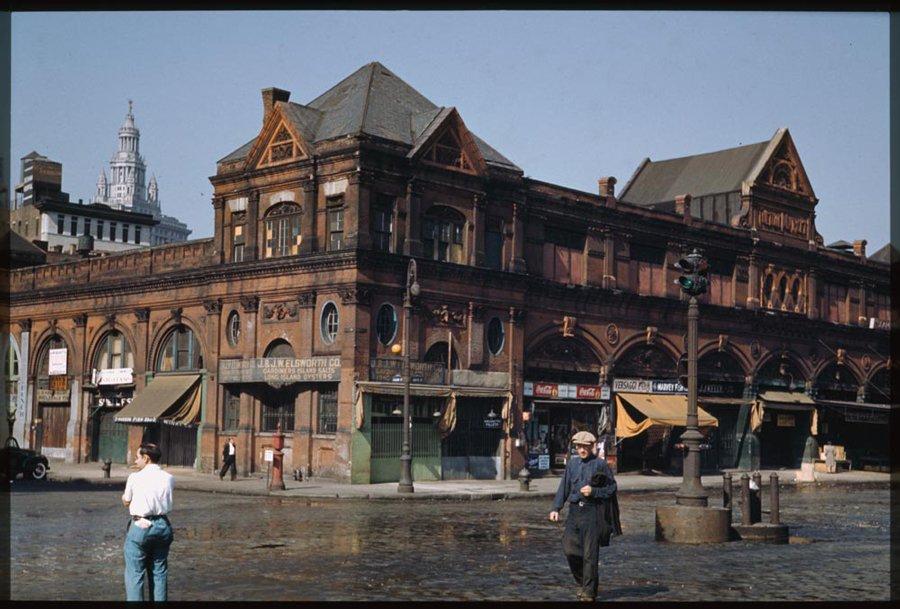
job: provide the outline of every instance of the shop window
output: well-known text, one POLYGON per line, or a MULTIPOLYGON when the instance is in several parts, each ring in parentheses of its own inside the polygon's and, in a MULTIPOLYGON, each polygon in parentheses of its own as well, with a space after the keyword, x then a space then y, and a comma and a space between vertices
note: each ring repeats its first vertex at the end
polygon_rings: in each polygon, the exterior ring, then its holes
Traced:
POLYGON ((159 353, 157 364, 157 372, 167 372, 191 370, 198 370, 203 368, 203 360, 200 348, 192 330, 183 325, 177 327, 168 334, 159 353))
POLYGON ((378 195, 376 204, 373 209, 372 214, 372 247, 374 249, 390 253, 392 241, 393 202, 392 197, 385 195, 378 195))
POLYGON ((497 317, 493 317, 488 324, 487 332, 488 346, 491 354, 496 355, 500 354, 503 348, 505 340, 505 331, 502 321, 497 317))
POLYGON ((328 239, 328 251, 335 251, 343 249, 344 239, 344 211, 342 207, 335 209, 329 209, 327 213, 328 239))
POLYGON ((225 400, 223 416, 223 431, 236 431, 239 427, 240 401, 240 392, 235 389, 227 388, 225 391, 225 400))
POLYGON ((329 302, 322 308, 321 321, 321 335, 324 341, 328 344, 334 343, 338 332, 339 322, 339 314, 336 306, 333 302, 329 302))
POLYGON ((422 238, 423 244, 423 255, 434 260, 457 263, 462 263, 463 253, 463 229, 465 221, 461 214, 447 207, 432 207, 424 217, 422 238))
POLYGON ((235 347, 239 343, 241 332, 241 324, 240 317, 237 311, 232 311, 228 316, 226 328, 226 334, 229 345, 235 347))
POLYGON ((376 333, 381 344, 386 346, 390 344, 395 338, 398 326, 397 314, 395 309, 392 305, 385 303, 379 309, 376 319, 376 333))
POLYGON ((502 266, 503 236, 502 231, 502 221, 498 218, 489 218, 485 228, 485 266, 492 269, 501 270, 502 266))
POLYGON ((337 399, 337 390, 332 390, 328 391, 320 391, 318 396, 317 423, 317 433, 322 434, 335 434, 337 430, 337 410, 338 406, 337 399))
POLYGON ((290 203, 283 203, 275 205, 267 214, 264 225, 265 229, 265 258, 271 258, 298 255, 301 239, 300 229, 301 217, 301 208, 297 205, 290 203))
POLYGON ((121 332, 117 331, 111 331, 106 334, 101 341, 95 358, 93 367, 99 370, 115 368, 134 368, 134 363, 133 354, 127 340, 121 332))
POLYGON ((295 395, 291 390, 267 387, 264 391, 261 413, 262 417, 260 429, 264 432, 275 432, 280 421, 282 431, 290 433, 294 428, 295 395))

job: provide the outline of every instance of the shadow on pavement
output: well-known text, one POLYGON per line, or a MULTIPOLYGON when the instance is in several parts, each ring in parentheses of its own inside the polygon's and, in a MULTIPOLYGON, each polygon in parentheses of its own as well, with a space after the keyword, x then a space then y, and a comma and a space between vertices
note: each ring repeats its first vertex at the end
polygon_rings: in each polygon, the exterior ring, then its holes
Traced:
POLYGON ((65 492, 83 492, 92 491, 107 492, 113 490, 125 489, 125 481, 119 481, 111 480, 107 482, 71 480, 73 481, 59 481, 50 479, 44 481, 18 480, 8 485, 8 492, 13 493, 65 492))

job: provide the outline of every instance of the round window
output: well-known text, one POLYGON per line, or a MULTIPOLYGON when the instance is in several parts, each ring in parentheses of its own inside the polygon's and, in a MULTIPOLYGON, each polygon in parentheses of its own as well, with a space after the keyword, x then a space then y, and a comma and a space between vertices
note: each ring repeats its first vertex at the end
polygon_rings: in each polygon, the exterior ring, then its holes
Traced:
POLYGON ((376 330, 379 341, 384 345, 389 345, 394 339, 396 335, 398 326, 396 310, 392 305, 385 303, 379 309, 376 319, 376 330))
POLYGON ((333 343, 337 337, 339 322, 338 310, 336 306, 333 302, 329 302, 322 308, 321 325, 321 334, 324 341, 329 344, 333 343))
POLYGON ((228 317, 226 330, 228 343, 233 347, 237 345, 240 339, 241 328, 240 323, 240 317, 237 311, 232 311, 228 317))
POLYGON ((498 355, 503 348, 505 340, 505 333, 503 325, 501 321, 498 317, 493 317, 488 324, 487 334, 489 350, 494 355, 498 355))

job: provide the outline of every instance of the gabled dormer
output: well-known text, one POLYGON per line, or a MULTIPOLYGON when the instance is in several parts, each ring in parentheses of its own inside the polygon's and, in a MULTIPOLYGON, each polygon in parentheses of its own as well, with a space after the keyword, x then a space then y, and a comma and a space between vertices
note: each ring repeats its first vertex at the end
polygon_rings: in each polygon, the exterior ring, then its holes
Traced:
MULTIPOLYGON (((486 162, 473 136, 467 128, 455 108, 441 108, 417 136, 407 157, 414 161, 474 175, 483 175, 486 169, 486 162)), ((416 130, 416 123, 422 124, 421 117, 413 117, 413 129, 416 130)))
POLYGON ((286 164, 309 158, 311 154, 311 143, 307 141, 289 111, 291 106, 296 105, 280 101, 274 103, 272 110, 268 113, 261 130, 246 158, 244 170, 248 171, 286 164))

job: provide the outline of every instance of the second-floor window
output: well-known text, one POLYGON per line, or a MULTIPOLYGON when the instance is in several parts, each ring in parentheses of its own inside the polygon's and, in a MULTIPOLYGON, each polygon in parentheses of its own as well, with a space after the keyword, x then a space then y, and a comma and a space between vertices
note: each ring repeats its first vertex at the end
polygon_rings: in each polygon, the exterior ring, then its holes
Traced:
POLYGON ((446 207, 433 207, 426 213, 422 224, 423 228, 422 239, 424 256, 435 260, 459 263, 463 262, 463 229, 465 222, 463 216, 454 210, 446 207))
POLYGON ((344 212, 343 208, 328 209, 327 215, 328 221, 327 227, 328 233, 328 251, 334 251, 343 249, 344 227, 344 212))
POLYGON ((300 229, 301 221, 301 209, 298 205, 291 203, 281 203, 272 208, 266 215, 265 226, 265 258, 298 255, 301 239, 300 229))
POLYGON ((637 263, 637 293, 644 295, 655 295, 660 296, 665 294, 665 262, 666 250, 649 244, 631 243, 631 259, 637 263))
POLYGON ((139 226, 135 226, 134 241, 135 244, 139 244, 141 241, 141 227, 139 226))
POLYGON ((104 220, 99 220, 99 218, 97 222, 96 237, 98 239, 103 239, 104 228, 104 224, 105 224, 104 220))
POLYGON ((128 242, 129 230, 129 225, 123 223, 122 228, 121 242, 126 243, 128 242))
POLYGON ((89 218, 85 218, 84 223, 84 227, 83 234, 87 236, 92 235, 93 229, 93 219, 89 218))
POLYGON ((585 239, 583 234, 554 227, 546 227, 543 260, 544 276, 557 282, 569 284, 578 284, 582 283, 584 264, 584 258, 583 254, 585 239))
POLYGON ((76 236, 77 234, 78 218, 74 216, 70 216, 70 226, 69 231, 71 236, 76 236))
POLYGON ((372 211, 372 243, 373 249, 387 252, 391 251, 392 224, 393 214, 393 206, 392 197, 385 195, 379 195, 372 211))
POLYGON ((60 213, 57 217, 57 234, 61 234, 60 235, 64 234, 64 226, 65 216, 61 214, 60 213))
POLYGON ((110 222, 109 239, 109 240, 114 242, 116 237, 117 223, 115 222, 110 222))
POLYGON ((232 257, 232 262, 240 262, 244 260, 244 224, 238 224, 233 226, 232 241, 233 252, 232 257))

